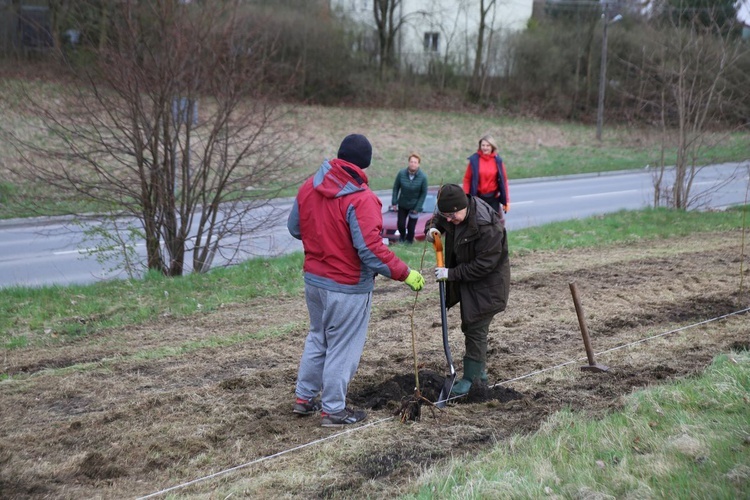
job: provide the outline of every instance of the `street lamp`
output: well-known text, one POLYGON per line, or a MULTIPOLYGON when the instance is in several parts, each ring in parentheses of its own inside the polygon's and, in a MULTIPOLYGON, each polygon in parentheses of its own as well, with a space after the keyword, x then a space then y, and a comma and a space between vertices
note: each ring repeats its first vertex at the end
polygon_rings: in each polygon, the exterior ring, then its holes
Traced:
POLYGON ((622 20, 622 16, 618 14, 610 20, 608 20, 608 10, 609 4, 604 2, 604 11, 602 15, 603 23, 603 28, 602 47, 600 73, 597 118, 597 125, 596 138, 601 141, 602 135, 603 116, 604 110, 604 99, 606 80, 607 54, 607 42, 608 26, 622 20))

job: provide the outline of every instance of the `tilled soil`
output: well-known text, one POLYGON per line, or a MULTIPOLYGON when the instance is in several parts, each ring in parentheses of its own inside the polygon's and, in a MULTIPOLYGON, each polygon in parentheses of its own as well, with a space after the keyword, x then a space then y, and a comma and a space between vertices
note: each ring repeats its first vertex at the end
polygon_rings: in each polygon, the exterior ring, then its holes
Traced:
MULTIPOLYGON (((3 373, 13 376, 0 384, 0 498, 135 498, 155 493, 204 498, 379 497, 406 493, 423 470, 503 443, 511 434, 535 432, 550 414, 566 408, 596 418, 621 407, 623 397, 635 390, 697 374, 718 354, 750 346, 750 330, 746 310, 748 273, 741 232, 725 232, 597 249, 530 254, 513 257, 511 295, 507 311, 495 317, 490 330, 488 384, 438 410, 433 405, 448 369, 442 345, 438 291, 433 281, 416 296, 402 284, 378 277, 367 346, 349 393, 351 406, 367 409, 369 417, 363 426, 337 430, 320 428, 319 416, 299 417, 291 413, 297 367, 308 323, 303 296, 262 299, 246 304, 228 304, 216 311, 177 320, 166 315, 152 323, 106 331, 89 337, 3 352, 3 373), (572 282, 578 291, 597 364, 610 368, 605 372, 582 371, 589 366, 570 290, 572 282), (419 392, 415 392, 415 366, 419 376, 419 392)), ((447 314, 455 368, 461 373, 463 346, 458 307, 447 314)))

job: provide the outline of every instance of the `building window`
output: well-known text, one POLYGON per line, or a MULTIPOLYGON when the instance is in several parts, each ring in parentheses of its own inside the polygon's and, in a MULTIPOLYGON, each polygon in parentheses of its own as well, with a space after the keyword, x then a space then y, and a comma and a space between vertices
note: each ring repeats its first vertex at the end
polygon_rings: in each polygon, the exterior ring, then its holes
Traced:
POLYGON ((438 52, 439 48, 439 33, 435 32, 426 32, 424 35, 424 50, 427 52, 438 52))

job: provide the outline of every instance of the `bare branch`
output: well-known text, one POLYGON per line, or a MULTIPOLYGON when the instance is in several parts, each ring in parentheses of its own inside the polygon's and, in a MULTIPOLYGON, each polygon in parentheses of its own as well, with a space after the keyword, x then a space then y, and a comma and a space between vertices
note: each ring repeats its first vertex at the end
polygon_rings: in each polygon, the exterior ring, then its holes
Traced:
POLYGON ((38 117, 38 136, 30 138, 8 133, 25 161, 17 173, 30 181, 44 183, 69 196, 77 196, 112 214, 128 214, 140 222, 146 245, 146 267, 176 277, 188 270, 203 272, 209 270, 217 252, 237 256, 244 241, 273 218, 270 210, 261 218, 256 211, 283 188, 298 181, 293 177, 290 144, 295 143, 295 135, 282 119, 288 109, 276 99, 290 81, 276 70, 271 56, 275 50, 276 35, 265 30, 264 20, 257 15, 251 16, 235 2, 184 5, 170 0, 140 3, 126 2, 113 5, 111 31, 90 71, 82 71, 77 86, 61 88, 54 107, 34 100, 29 89, 28 116, 38 117), (187 254, 192 254, 192 262, 186 262, 187 254))

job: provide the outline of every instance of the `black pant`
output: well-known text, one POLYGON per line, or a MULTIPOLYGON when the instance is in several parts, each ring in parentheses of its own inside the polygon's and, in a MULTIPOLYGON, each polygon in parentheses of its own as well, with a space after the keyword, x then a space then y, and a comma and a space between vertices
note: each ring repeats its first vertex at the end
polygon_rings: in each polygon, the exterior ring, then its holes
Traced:
POLYGON ((500 211, 500 202, 498 197, 497 197, 493 194, 490 194, 486 195, 480 195, 479 197, 484 201, 490 205, 495 211, 499 213, 500 211))
POLYGON ((410 209, 406 208, 398 207, 397 228, 400 235, 398 240, 402 242, 413 243, 415 234, 415 229, 418 218, 409 217, 410 209))

